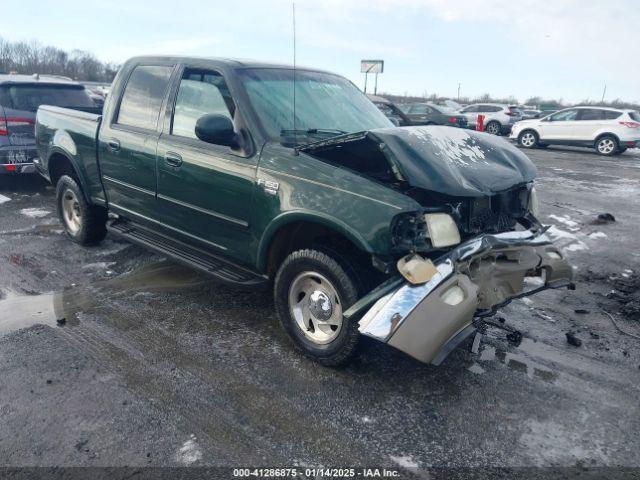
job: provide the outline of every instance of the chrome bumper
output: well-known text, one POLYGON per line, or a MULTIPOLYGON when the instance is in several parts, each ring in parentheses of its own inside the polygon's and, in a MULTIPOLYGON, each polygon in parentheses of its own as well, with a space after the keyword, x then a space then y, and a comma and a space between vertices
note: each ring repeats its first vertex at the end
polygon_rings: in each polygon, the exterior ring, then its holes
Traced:
POLYGON ((545 234, 528 231, 518 231, 477 237, 458 246, 434 262, 438 272, 426 283, 417 286, 404 281, 389 291, 384 291, 359 321, 359 331, 363 334, 393 346, 423 362, 439 364, 450 350, 472 332, 474 318, 493 314, 496 309, 508 303, 513 299, 532 294, 545 289, 572 286, 572 268, 545 234), (533 277, 537 287, 524 291, 525 278, 533 277), (455 299, 442 297, 452 288, 456 288, 457 295, 455 299))

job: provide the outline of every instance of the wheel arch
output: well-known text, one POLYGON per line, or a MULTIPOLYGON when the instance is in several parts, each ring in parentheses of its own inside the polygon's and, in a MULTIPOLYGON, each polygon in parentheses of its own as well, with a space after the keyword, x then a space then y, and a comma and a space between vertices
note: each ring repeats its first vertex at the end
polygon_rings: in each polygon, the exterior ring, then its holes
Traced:
POLYGON ((371 245, 357 232, 344 223, 337 219, 312 212, 302 211, 283 213, 271 222, 263 234, 258 247, 257 264, 258 271, 265 272, 270 275, 277 269, 277 265, 292 251, 302 248, 309 248, 313 240, 329 237, 334 240, 346 242, 346 245, 363 254, 368 254, 372 253, 371 245))
POLYGON ((620 139, 616 134, 609 132, 602 132, 597 135, 594 141, 594 147, 598 145, 597 144, 603 137, 608 136, 612 137, 617 141, 619 147, 620 143, 620 139))
POLYGON ((60 177, 66 174, 72 176, 78 183, 86 200, 90 203, 90 199, 88 194, 88 190, 83 177, 80 173, 80 170, 76 162, 69 153, 55 146, 51 151, 47 160, 47 169, 51 183, 55 186, 57 183, 60 177))

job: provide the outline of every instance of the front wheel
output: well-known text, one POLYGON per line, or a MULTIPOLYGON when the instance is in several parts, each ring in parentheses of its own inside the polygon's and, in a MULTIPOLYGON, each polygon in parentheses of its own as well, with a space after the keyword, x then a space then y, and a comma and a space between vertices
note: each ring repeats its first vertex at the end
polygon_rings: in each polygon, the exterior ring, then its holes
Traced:
POLYGON ((104 208, 94 205, 89 204, 76 180, 67 175, 63 175, 58 181, 56 188, 57 208, 59 217, 69 237, 74 241, 82 245, 88 245, 99 243, 106 235, 106 226, 107 214, 104 208))
POLYGON ((617 153, 619 147, 616 138, 610 135, 605 135, 597 140, 595 146, 597 152, 601 155, 607 156, 611 156, 617 153))
POLYGON ((518 141, 520 145, 525 148, 535 148, 538 144, 538 137, 536 133, 530 130, 528 130, 521 133, 518 137, 518 141))
POLYGON ((485 130, 486 132, 493 135, 499 135, 501 131, 501 127, 499 123, 495 121, 491 121, 486 125, 485 130))
POLYGON ((357 327, 357 322, 343 318, 343 314, 357 299, 357 280, 354 273, 335 255, 309 249, 292 252, 283 262, 276 275, 274 285, 274 294, 276 310, 282 326, 297 348, 307 356, 326 366, 337 366, 345 363, 352 358, 356 351, 360 337, 357 327))

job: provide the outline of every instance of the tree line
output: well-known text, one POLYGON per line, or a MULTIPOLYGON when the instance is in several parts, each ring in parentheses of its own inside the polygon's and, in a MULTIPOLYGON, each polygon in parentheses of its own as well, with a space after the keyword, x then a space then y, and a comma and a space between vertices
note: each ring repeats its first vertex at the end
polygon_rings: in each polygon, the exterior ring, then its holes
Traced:
POLYGON ((82 81, 111 82, 117 72, 119 65, 100 61, 92 53, 76 49, 69 52, 56 47, 43 45, 35 40, 10 42, 0 37, 0 73, 39 74, 58 75, 68 77, 75 80, 82 81))

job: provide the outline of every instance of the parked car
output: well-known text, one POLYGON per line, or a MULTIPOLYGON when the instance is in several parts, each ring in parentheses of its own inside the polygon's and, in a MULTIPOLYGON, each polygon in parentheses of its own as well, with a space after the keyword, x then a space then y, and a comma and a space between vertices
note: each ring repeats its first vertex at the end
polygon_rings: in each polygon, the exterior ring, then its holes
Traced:
POLYGON ((459 112, 467 118, 469 128, 476 128, 478 115, 484 115, 484 131, 493 135, 508 134, 511 130, 513 124, 522 119, 522 113, 519 108, 515 105, 483 103, 469 105, 459 112))
POLYGON ((398 126, 407 126, 412 125, 412 123, 408 116, 396 105, 389 100, 382 97, 368 94, 367 96, 381 112, 395 124, 398 126))
POLYGON ((467 128, 467 118, 449 107, 425 103, 415 103, 408 105, 407 114, 413 125, 444 125, 467 128))
POLYGON ((26 75, 10 74, 0 76, 0 174, 12 174, 31 173, 35 172, 33 161, 37 154, 34 132, 34 126, 37 108, 42 104, 55 105, 77 108, 92 109, 96 107, 82 85, 64 78, 41 75, 26 75))
POLYGON ((595 148, 599 154, 608 156, 623 153, 626 149, 640 145, 640 115, 637 111, 608 108, 585 106, 564 109, 540 119, 520 121, 514 126, 510 136, 525 148, 544 147, 551 144, 580 146, 595 148))
POLYGON ((102 116, 46 105, 38 110, 36 126, 40 173, 56 185, 57 207, 62 225, 70 238, 82 245, 100 242, 108 230, 227 282, 248 286, 273 283, 275 309, 284 329, 298 349, 324 365, 339 365, 353 356, 362 333, 425 361, 437 364, 501 306, 516 298, 548 288, 571 287, 571 267, 545 234, 537 216, 537 200, 533 182, 537 170, 524 153, 511 144, 480 133, 437 126, 396 128, 348 79, 326 72, 242 61, 158 56, 131 58, 118 72, 102 116), (525 277, 535 277, 536 288, 524 291, 525 277), (294 110, 293 93, 294 79, 299 100, 294 110))
POLYGON ((540 110, 532 109, 521 109, 522 115, 522 119, 524 120, 536 118, 540 118, 542 112, 540 110))

